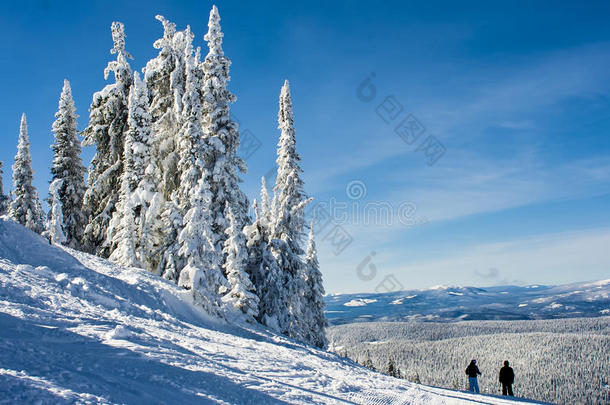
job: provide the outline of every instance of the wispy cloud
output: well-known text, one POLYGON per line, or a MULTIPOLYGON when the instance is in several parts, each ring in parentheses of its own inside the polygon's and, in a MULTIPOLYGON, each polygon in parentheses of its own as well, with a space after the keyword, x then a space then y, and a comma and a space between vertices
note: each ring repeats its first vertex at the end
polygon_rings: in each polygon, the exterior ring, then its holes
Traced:
MULTIPOLYGON (((400 274, 403 278, 418 279, 423 275, 437 277, 439 281, 463 284, 464 278, 476 271, 492 268, 496 269, 505 277, 512 280, 519 279, 527 283, 554 283, 578 281, 582 278, 584 272, 592 278, 606 278, 610 267, 610 253, 607 248, 610 242, 610 229, 593 230, 548 234, 496 243, 482 244, 465 250, 458 254, 448 257, 398 265, 393 269, 393 273, 400 274)), ((486 284, 484 279, 478 284, 486 284)))
POLYGON ((596 229, 592 230, 544 234, 494 243, 480 244, 467 248, 453 254, 440 256, 431 249, 429 260, 411 260, 407 257, 378 252, 371 260, 377 272, 372 280, 362 280, 357 277, 356 266, 369 255, 369 251, 363 249, 361 256, 347 264, 345 260, 325 260, 323 269, 325 277, 334 288, 329 292, 343 292, 372 291, 385 275, 392 274, 407 288, 422 288, 435 284, 480 285, 518 284, 556 284, 607 278, 610 267, 610 253, 607 248, 610 243, 610 229, 596 229))
POLYGON ((527 205, 557 200, 585 198, 607 193, 610 182, 610 157, 596 157, 560 164, 543 166, 536 162, 528 162, 519 158, 502 160, 474 159, 465 160, 460 167, 443 167, 435 168, 436 172, 421 170, 414 173, 418 183, 405 185, 404 190, 389 198, 397 201, 408 199, 416 202, 420 212, 432 221, 452 219, 475 214, 494 212, 527 205))

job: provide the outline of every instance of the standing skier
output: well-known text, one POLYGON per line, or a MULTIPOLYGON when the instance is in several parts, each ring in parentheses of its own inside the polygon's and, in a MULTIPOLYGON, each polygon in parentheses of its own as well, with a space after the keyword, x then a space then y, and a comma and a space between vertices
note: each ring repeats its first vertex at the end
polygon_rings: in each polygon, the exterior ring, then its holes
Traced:
POLYGON ((481 373, 478 368, 476 364, 476 360, 473 359, 465 371, 469 378, 469 391, 477 393, 480 393, 478 384, 477 375, 481 375, 481 373))
POLYGON ((501 368, 499 374, 499 381, 502 386, 502 395, 506 395, 513 396, 512 385, 514 381, 514 374, 513 370, 509 365, 509 361, 504 361, 504 367, 501 368))

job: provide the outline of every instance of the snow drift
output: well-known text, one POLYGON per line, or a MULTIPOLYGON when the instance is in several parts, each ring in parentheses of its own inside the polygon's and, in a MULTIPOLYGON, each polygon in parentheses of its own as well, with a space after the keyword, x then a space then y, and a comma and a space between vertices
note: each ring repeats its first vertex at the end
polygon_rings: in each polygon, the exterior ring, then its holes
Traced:
POLYGON ((259 404, 274 403, 367 403, 386 404, 515 403, 505 399, 422 386, 375 373, 341 357, 297 343, 258 326, 230 324, 211 318, 190 303, 190 293, 143 270, 118 266, 94 256, 50 245, 44 239, 12 221, 0 218, 0 403, 189 403, 259 404))

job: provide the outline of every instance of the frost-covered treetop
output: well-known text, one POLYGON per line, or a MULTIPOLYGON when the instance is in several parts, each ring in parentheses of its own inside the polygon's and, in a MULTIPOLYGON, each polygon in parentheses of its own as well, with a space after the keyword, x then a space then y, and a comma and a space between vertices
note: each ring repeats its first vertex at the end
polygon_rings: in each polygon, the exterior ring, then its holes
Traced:
POLYGON ((211 10, 210 13, 208 25, 209 29, 207 34, 204 36, 204 40, 207 41, 209 50, 209 55, 216 55, 223 56, 222 43, 222 39, 224 35, 221 30, 220 22, 220 18, 217 7, 214 5, 211 10))
POLYGON ((194 57, 197 56, 193 54, 193 43, 194 35, 191 30, 190 25, 187 25, 185 30, 183 32, 183 39, 184 57, 186 58, 190 57, 194 57))
POLYGON ((20 125, 20 134, 18 142, 18 151, 24 155, 31 162, 30 156, 29 147, 29 140, 27 123, 25 111, 22 115, 20 125))
POLYGON ((278 114, 278 128, 282 130, 282 135, 287 135, 294 139, 294 115, 293 115, 291 98, 289 81, 285 80, 284 84, 282 87, 280 97, 280 108, 278 114))
POLYGON ((104 77, 107 81, 110 71, 114 72, 116 81, 126 87, 130 87, 132 78, 131 69, 127 60, 127 58, 133 59, 132 57, 125 49, 125 38, 124 25, 119 22, 113 22, 111 26, 112 37, 114 46, 111 50, 111 54, 117 54, 117 60, 109 62, 104 71, 104 77))
MULTIPOLYGON (((71 92, 71 87, 70 82, 65 78, 62 90, 59 101, 59 108, 56 117, 59 118, 62 113, 71 117, 77 118, 78 117, 75 113, 76 109, 75 108, 74 103, 71 92)), ((53 132, 57 132, 60 125, 64 122, 59 120, 53 123, 53 132)))
POLYGON ((299 165, 300 157, 296 150, 296 138, 289 82, 286 80, 281 90, 279 103, 278 122, 278 127, 281 131, 280 138, 278 144, 278 156, 276 162, 278 166, 278 174, 274 191, 278 192, 278 199, 273 203, 288 204, 290 210, 295 206, 300 203, 304 196, 302 193, 303 183, 299 176, 302 171, 299 165))
POLYGON ((155 18, 162 23, 164 30, 163 38, 156 40, 153 45, 155 49, 163 48, 171 45, 173 37, 176 32, 176 27, 175 23, 171 22, 161 15, 156 15, 155 18))
POLYGON ((112 22, 111 29, 113 41, 113 49, 110 50, 111 54, 123 54, 126 58, 133 59, 133 57, 126 51, 125 46, 125 37, 124 24, 120 22, 112 22))

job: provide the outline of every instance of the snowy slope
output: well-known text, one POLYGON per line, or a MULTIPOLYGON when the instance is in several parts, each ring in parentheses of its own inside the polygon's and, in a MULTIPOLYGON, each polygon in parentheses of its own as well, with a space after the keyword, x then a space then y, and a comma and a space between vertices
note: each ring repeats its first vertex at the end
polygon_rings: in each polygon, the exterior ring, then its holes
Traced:
POLYGON ((416 385, 372 372, 340 357, 299 344, 258 327, 233 325, 209 318, 189 303, 189 295, 174 285, 142 270, 119 267, 97 257, 48 245, 41 237, 6 219, 0 220, 0 403, 145 403, 178 404, 201 403, 255 404, 278 403, 371 403, 382 404, 515 403, 508 400, 416 385))
POLYGON ((606 316, 610 315, 610 279, 594 282, 587 282, 556 286, 500 286, 483 288, 451 286, 443 286, 422 290, 415 290, 373 294, 338 294, 325 297, 329 322, 336 325, 355 322, 420 320, 438 321, 485 320, 519 320, 606 316))

